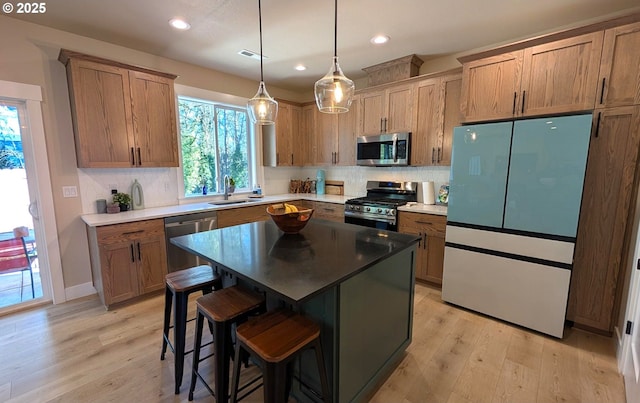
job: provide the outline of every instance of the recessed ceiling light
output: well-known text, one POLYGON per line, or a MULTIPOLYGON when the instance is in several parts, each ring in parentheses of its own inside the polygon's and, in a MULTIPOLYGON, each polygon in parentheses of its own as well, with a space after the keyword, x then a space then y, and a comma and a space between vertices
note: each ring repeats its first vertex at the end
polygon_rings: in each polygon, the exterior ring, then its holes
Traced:
POLYGON ((370 42, 374 44, 379 45, 387 43, 390 39, 390 37, 385 35, 377 35, 372 38, 371 38, 370 42))
POLYGON ((171 26, 179 30, 187 30, 191 27, 189 23, 184 20, 184 19, 175 17, 177 18, 172 18, 169 22, 171 26))
POLYGON ((306 66, 302 64, 299 64, 295 66, 295 70, 299 71, 303 71, 306 70, 306 66))

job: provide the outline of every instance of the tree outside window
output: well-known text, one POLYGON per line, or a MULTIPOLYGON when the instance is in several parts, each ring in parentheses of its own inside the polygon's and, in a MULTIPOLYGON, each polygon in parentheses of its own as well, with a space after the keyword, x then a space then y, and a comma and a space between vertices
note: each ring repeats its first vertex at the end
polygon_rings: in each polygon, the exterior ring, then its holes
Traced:
POLYGON ((226 174, 235 180, 236 191, 249 189, 251 181, 250 175, 249 130, 247 113, 245 108, 212 103, 210 101, 179 97, 178 101, 183 162, 184 190, 186 197, 202 195, 205 187, 208 193, 224 193, 223 179, 226 174))

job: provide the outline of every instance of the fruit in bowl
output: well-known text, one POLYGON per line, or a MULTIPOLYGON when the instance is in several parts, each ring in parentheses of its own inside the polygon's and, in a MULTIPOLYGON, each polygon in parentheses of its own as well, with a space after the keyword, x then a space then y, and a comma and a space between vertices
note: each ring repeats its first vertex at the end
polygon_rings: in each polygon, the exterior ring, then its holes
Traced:
POLYGON ((309 221, 313 213, 314 209, 300 209, 296 206, 288 203, 277 203, 279 204, 274 204, 267 207, 267 212, 280 230, 287 234, 295 234, 304 228, 309 221))

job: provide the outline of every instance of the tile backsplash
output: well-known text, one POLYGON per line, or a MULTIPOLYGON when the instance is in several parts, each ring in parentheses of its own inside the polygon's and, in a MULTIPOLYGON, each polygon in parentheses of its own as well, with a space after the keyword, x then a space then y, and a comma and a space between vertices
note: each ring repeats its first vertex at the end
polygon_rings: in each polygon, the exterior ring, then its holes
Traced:
POLYGON ((125 169, 101 169, 93 168, 89 169, 78 169, 81 199, 84 214, 97 213, 96 199, 106 199, 109 203, 111 199, 111 186, 115 185, 118 192, 131 193, 131 186, 136 178, 141 185, 143 190, 145 207, 158 207, 178 204, 178 168, 147 168, 125 169))
MULTIPOLYGON (((263 167, 263 192, 267 195, 288 193, 290 179, 315 179, 318 169, 323 169, 327 180, 335 180, 344 181, 345 196, 362 196, 366 194, 366 180, 413 181, 417 182, 434 181, 436 193, 441 184, 448 183, 450 167, 361 167, 357 166, 341 167, 327 166, 329 167, 263 167)), ((178 185, 179 168, 92 169, 78 169, 81 201, 82 199, 83 214, 97 213, 96 200, 101 199, 111 200, 111 186, 115 185, 118 191, 130 193, 133 182, 136 178, 143 188, 145 208, 175 205, 186 201, 180 199, 178 185)))
POLYGON ((448 183, 449 179, 450 167, 364 167, 354 166, 342 167, 332 167, 296 168, 265 168, 265 177, 269 179, 265 190, 268 194, 287 193, 290 179, 316 179, 317 169, 325 170, 325 179, 343 181, 345 195, 354 196, 366 196, 366 184, 367 180, 384 181, 412 181, 416 182, 433 181, 436 192, 442 184, 448 183))

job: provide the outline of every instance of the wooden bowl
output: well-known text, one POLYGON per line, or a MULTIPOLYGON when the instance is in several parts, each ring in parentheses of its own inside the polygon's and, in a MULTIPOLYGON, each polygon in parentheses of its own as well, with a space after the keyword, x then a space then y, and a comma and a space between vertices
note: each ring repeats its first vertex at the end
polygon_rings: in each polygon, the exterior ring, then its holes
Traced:
POLYGON ((309 221, 313 213, 314 209, 301 209, 296 212, 285 213, 284 207, 280 208, 281 204, 277 204, 275 205, 271 205, 267 207, 267 212, 280 230, 287 234, 296 234, 304 228, 309 221))

